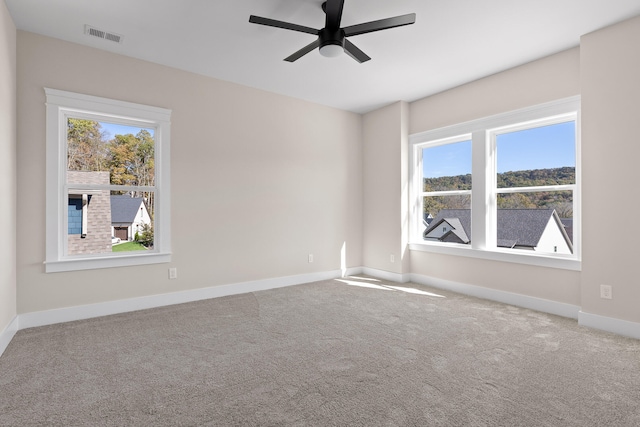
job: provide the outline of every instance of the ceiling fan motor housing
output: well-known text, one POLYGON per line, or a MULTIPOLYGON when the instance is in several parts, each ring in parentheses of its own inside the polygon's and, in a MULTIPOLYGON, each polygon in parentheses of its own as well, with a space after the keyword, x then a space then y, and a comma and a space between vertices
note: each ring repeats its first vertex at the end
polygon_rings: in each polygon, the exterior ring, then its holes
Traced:
POLYGON ((319 31, 320 47, 331 45, 336 45, 344 48, 345 33, 343 29, 332 29, 324 28, 319 31))

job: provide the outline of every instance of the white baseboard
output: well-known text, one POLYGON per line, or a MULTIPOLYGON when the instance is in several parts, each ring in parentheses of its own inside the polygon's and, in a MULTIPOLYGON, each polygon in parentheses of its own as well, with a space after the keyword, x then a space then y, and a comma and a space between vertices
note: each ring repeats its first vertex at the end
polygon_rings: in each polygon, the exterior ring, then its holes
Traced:
POLYGON ((9 344, 18 330, 18 316, 16 316, 0 334, 0 356, 2 355, 9 344))
POLYGON ((637 323, 588 313, 581 311, 579 313, 578 322, 580 325, 613 333, 637 339, 640 339, 640 323, 637 323))
POLYGON ((412 282, 450 291, 522 307, 570 318, 578 319, 579 324, 590 327, 640 339, 640 324, 582 312, 578 306, 517 294, 410 273, 402 274, 364 267, 354 267, 344 271, 339 270, 244 282, 185 291, 79 306, 21 314, 15 317, 0 335, 0 357, 18 330, 29 328, 134 311, 202 300, 213 298, 272 289, 353 275, 364 274, 385 280, 401 283, 412 282))
POLYGON ((487 299, 512 305, 561 316, 574 319, 578 319, 578 314, 580 310, 579 306, 518 294, 466 284, 431 277, 417 274, 411 274, 411 281, 420 284, 480 298, 487 299))
POLYGON ((380 279, 392 281, 400 283, 408 283, 411 279, 411 274, 403 274, 385 271, 366 267, 361 267, 362 274, 372 276, 380 279))
POLYGON ((339 270, 299 275, 245 282, 164 294, 154 295, 65 308, 20 314, 18 324, 19 329, 23 329, 97 317, 171 305, 191 302, 219 297, 265 290, 342 277, 344 275, 359 274, 363 271, 360 267, 344 271, 339 270))

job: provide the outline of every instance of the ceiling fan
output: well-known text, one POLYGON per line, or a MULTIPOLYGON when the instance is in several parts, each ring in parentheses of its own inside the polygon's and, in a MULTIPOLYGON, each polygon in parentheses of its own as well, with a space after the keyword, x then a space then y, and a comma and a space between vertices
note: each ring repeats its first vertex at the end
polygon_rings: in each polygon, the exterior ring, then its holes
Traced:
POLYGON ((248 22, 306 33, 318 36, 316 40, 283 60, 293 62, 318 47, 320 52, 323 56, 332 57, 340 55, 343 51, 360 63, 372 59, 347 39, 348 37, 383 30, 415 23, 416 14, 414 13, 359 24, 341 28, 341 22, 344 0, 328 0, 321 4, 326 16, 325 28, 317 29, 268 18, 251 15, 248 22))

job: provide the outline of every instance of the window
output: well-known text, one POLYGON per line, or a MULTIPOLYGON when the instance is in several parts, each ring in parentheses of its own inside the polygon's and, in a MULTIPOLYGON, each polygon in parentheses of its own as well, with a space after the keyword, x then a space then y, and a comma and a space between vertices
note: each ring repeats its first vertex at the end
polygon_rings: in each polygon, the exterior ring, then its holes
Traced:
POLYGON ((470 213, 472 177, 471 171, 472 163, 471 141, 468 136, 447 139, 423 146, 419 148, 422 161, 422 209, 425 229, 423 233, 424 240, 469 244, 469 235, 457 224, 463 216, 469 217, 460 211, 470 213))
POLYGON ((575 171, 576 125, 576 118, 573 113, 557 117, 490 131, 490 139, 495 147, 496 168, 497 242, 498 247, 522 249, 544 253, 573 254, 572 230, 573 218, 573 197, 576 187, 575 171))
POLYGON ((46 252, 45 271, 50 272, 170 262, 169 172, 170 110, 45 88, 47 99, 47 155, 46 252))
POLYGON ((410 136, 412 161, 411 249, 429 251, 571 269, 580 269, 579 137, 578 132, 579 98, 576 97, 410 136))

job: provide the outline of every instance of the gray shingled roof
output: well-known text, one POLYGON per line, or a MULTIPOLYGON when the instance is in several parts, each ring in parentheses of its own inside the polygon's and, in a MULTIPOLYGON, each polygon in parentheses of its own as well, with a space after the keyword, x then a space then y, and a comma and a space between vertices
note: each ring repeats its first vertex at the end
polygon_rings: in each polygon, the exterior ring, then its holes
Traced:
MULTIPOLYGON (((470 242, 470 239, 466 233, 465 228, 458 217, 448 217, 439 219, 435 218, 431 223, 433 225, 428 227, 429 231, 440 226, 444 222, 448 223, 452 229, 444 234, 439 240, 446 242, 462 243, 466 244, 470 242)), ((425 235, 427 234, 425 231, 425 235)))
POLYGON ((446 219, 453 229, 453 230, 450 231, 453 232, 461 242, 468 243, 470 242, 470 238, 466 233, 463 228, 461 223, 458 218, 448 218, 446 219))
MULTIPOLYGON (((458 224, 462 225, 464 236, 471 236, 471 213, 470 209, 442 209, 431 221, 429 227, 427 227, 423 235, 427 235, 432 230, 437 227, 444 221, 448 222, 454 229, 456 226, 450 222, 452 218, 458 219, 458 224)), ((453 241, 446 236, 443 236, 443 241, 453 241)), ((465 239, 461 239, 462 243, 469 243, 469 238, 465 239)))
MULTIPOLYGON (((497 240, 498 246, 511 248, 515 246, 536 247, 554 211, 553 209, 498 209, 497 214, 498 235, 497 240)), ((431 230, 445 220, 453 227, 456 227, 451 219, 457 219, 464 230, 466 236, 471 236, 471 213, 470 209, 442 209, 434 219, 429 227, 425 230, 424 235, 428 234, 431 230)), ((455 233, 460 236, 463 234, 455 233)))
POLYGON ((135 198, 125 195, 111 195, 111 219, 112 223, 132 223, 141 206, 143 199, 141 198, 135 198))
POLYGON ((536 247, 553 213, 553 209, 499 209, 497 212, 498 236, 497 237, 498 241, 502 240, 515 241, 517 246, 536 247))
POLYGON ((561 218, 561 221, 570 240, 573 242, 573 219, 569 218, 561 218))

